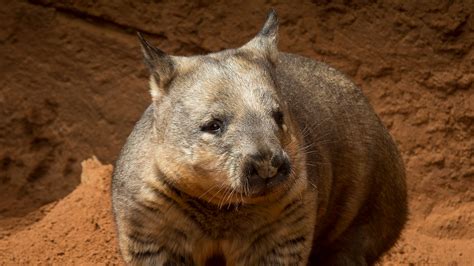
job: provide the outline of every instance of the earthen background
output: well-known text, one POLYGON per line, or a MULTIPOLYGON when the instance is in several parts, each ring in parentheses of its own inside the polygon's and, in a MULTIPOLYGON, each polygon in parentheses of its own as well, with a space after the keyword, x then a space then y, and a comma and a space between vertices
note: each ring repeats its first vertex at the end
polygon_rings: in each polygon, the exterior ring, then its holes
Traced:
POLYGON ((0 264, 38 263, 111 264, 120 263, 111 215, 108 185, 113 162, 131 129, 150 101, 147 86, 147 72, 143 64, 135 32, 142 31, 151 42, 170 54, 183 55, 201 54, 241 46, 260 29, 269 8, 274 7, 280 16, 280 50, 299 54, 323 61, 343 71, 361 87, 399 145, 407 170, 410 206, 410 220, 400 241, 381 262, 388 265, 411 264, 471 265, 474 261, 474 9, 474 1, 289 1, 104 1, 16 1, 0 0, 0 264), (81 181, 81 162, 95 155, 98 159, 84 161, 81 181))

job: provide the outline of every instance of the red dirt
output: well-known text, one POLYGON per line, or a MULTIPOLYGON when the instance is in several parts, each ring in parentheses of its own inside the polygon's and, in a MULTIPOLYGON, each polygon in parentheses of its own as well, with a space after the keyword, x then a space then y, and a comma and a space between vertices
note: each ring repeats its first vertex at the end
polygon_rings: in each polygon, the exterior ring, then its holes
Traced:
POLYGON ((147 79, 134 31, 139 30, 146 33, 154 43, 169 53, 184 55, 214 51, 243 44, 260 28, 269 7, 275 7, 281 19, 280 36, 280 50, 297 53, 327 62, 345 72, 359 84, 398 143, 407 167, 411 214, 409 223, 400 242, 383 260, 383 264, 415 264, 470 265, 474 260, 474 19, 472 1, 387 1, 383 3, 336 1, 319 1, 287 4, 281 3, 266 4, 262 1, 188 2, 151 3, 108 1, 16 1, 0 0, 0 108, 0 264, 75 263, 119 263, 111 214, 108 188, 111 166, 101 166, 95 159, 85 162, 81 180, 80 162, 94 155, 107 163, 112 163, 133 125, 150 100, 146 87, 147 79))
POLYGON ((113 221, 111 217, 110 186, 110 178, 112 171, 112 165, 101 165, 95 158, 82 162, 83 170, 81 177, 81 183, 72 193, 60 200, 41 207, 41 211, 46 215, 31 225, 0 240, 0 261, 6 264, 64 264, 119 263, 119 256, 115 240, 113 221))

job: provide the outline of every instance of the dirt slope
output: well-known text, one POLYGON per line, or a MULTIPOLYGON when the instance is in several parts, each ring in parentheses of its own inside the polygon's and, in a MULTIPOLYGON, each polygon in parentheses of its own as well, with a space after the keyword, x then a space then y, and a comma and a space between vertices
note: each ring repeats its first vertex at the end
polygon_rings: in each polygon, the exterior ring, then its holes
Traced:
MULTIPOLYGON (((62 262, 77 263, 118 261, 109 208, 108 195, 99 185, 79 185, 81 173, 80 161, 95 155, 105 163, 112 163, 133 125, 150 100, 146 88, 146 74, 134 32, 139 29, 168 53, 183 55, 210 52, 243 44, 257 32, 269 8, 274 7, 280 15, 280 49, 324 61, 344 71, 359 84, 399 144, 407 168, 411 213, 409 225, 399 245, 385 258, 384 263, 432 263, 469 265, 474 259, 474 22, 472 1, 386 1, 382 3, 337 1, 292 2, 288 3, 257 1, 242 3, 238 1, 174 1, 155 3, 136 1, 22 1, 0 0, 0 122, 0 252, 0 262, 62 262)), ((95 165, 88 175, 99 180, 108 180, 110 167, 95 165)))
POLYGON ((111 263, 115 264, 120 262, 115 239, 115 231, 110 211, 111 207, 110 196, 110 178, 112 171, 112 165, 101 165, 95 157, 82 163, 83 169, 81 177, 81 184, 71 193, 59 201, 46 205, 41 208, 45 215, 42 219, 22 230, 0 240, 0 262, 7 264, 32 265, 45 264, 64 264, 69 265, 74 264, 111 263))

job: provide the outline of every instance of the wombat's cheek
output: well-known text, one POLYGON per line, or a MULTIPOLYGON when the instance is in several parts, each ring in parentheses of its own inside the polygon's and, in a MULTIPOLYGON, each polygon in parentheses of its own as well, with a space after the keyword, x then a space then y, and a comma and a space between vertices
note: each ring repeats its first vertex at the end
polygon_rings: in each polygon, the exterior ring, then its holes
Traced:
POLYGON ((164 174, 166 179, 172 183, 174 187, 183 192, 189 195, 196 197, 200 197, 207 191, 212 187, 217 187, 216 182, 213 178, 209 176, 209 172, 206 170, 196 166, 187 161, 182 160, 178 161, 178 159, 172 160, 167 160, 170 158, 165 158, 167 159, 159 160, 159 168, 164 174))
POLYGON ((192 155, 190 159, 189 163, 193 165, 194 167, 206 170, 208 172, 220 172, 223 168, 226 161, 226 157, 220 154, 216 151, 207 145, 202 145, 193 148, 192 155))

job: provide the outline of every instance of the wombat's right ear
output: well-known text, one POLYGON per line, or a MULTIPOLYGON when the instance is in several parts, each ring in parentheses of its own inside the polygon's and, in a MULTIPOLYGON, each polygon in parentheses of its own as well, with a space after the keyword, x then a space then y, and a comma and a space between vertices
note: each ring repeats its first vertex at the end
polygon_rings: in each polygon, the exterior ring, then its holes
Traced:
POLYGON ((152 97, 155 99, 162 95, 167 89, 168 85, 175 75, 175 64, 171 56, 168 55, 159 49, 153 46, 147 41, 144 38, 141 33, 137 32, 138 38, 139 38, 143 54, 144 54, 144 61, 151 74, 151 78, 150 82, 151 90, 152 97))

